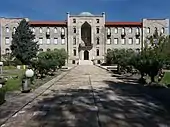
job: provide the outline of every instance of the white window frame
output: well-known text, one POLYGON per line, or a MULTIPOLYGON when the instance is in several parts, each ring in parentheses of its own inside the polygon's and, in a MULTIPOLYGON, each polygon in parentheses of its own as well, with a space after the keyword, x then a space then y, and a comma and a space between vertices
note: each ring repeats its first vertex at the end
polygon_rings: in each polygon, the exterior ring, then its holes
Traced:
POLYGON ((132 33, 132 27, 129 28, 129 33, 132 33))
POLYGON ((123 26, 122 30, 122 34, 126 33, 125 32, 125 28, 123 26))
POLYGON ((10 38, 9 37, 5 37, 5 44, 8 45, 10 44, 10 38))
POLYGON ((6 33, 9 33, 9 27, 6 27, 6 33))
POLYGON ((46 40, 46 44, 48 44, 48 46, 51 42, 50 38, 47 38, 46 40))
POLYGON ((107 38, 107 44, 110 45, 111 43, 111 38, 107 38))
POLYGON ((114 30, 114 33, 117 34, 118 33, 118 29, 117 26, 114 30))
POLYGON ((140 38, 136 38, 136 45, 139 45, 140 43, 140 38), (138 41, 137 42, 137 40, 138 40, 138 41))
POLYGON ((150 27, 147 27, 146 30, 146 31, 149 35, 150 31, 150 27))
POLYGON ((165 33, 165 28, 163 27, 162 26, 161 31, 162 34, 165 33))
POLYGON ((65 38, 62 38, 61 40, 61 44, 64 45, 65 43, 65 38))
POLYGON ((39 43, 41 46, 43 43, 43 38, 39 38, 38 44, 39 43))
POLYGON ((133 38, 129 38, 128 40, 128 44, 131 45, 133 44, 133 38))
POLYGON ((116 44, 117 46, 118 42, 118 38, 114 38, 114 44, 116 44))
POLYGON ((58 38, 54 38, 54 44, 57 45, 58 43, 58 38))
POLYGON ((121 38, 121 44, 124 45, 125 45, 126 41, 126 39, 125 38, 121 38))
POLYGON ((42 27, 39 28, 39 32, 41 35, 42 31, 42 27))
POLYGON ((48 26, 47 31, 47 33, 50 33, 50 28, 48 26))
POLYGON ((55 26, 54 31, 54 33, 57 33, 57 28, 55 26))

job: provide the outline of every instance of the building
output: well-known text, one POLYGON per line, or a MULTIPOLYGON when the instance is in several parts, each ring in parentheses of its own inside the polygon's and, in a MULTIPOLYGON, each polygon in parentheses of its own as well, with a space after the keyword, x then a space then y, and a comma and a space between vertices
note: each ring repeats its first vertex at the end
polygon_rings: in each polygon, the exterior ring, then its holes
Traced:
MULTIPOLYGON (((35 41, 38 41, 40 46, 40 51, 53 50, 56 48, 64 48, 67 52, 69 56, 67 63, 69 64, 91 64, 92 60, 96 63, 104 63, 104 57, 108 49, 121 48, 131 49, 136 50, 140 50, 143 45, 143 40, 148 36, 153 34, 156 30, 160 33, 167 35, 169 34, 169 19, 144 19, 140 22, 111 22, 105 21, 105 12, 100 15, 94 15, 88 12, 83 12, 78 15, 72 15, 69 13, 67 13, 67 20, 59 22, 57 21, 32 21, 28 19, 30 25, 32 30, 36 37, 35 41)), ((0 18, 0 29, 1 35, 0 33, 1 53, 2 55, 10 52, 10 46, 12 35, 15 31, 15 30, 22 18, 11 18, 13 19, 5 18, 0 18)))

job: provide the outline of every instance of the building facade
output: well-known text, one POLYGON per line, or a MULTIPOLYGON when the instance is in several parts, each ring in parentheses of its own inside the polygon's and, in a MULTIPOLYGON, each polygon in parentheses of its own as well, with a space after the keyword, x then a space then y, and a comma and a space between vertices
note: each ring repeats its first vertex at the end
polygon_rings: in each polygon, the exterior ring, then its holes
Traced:
MULTIPOLYGON (((66 64, 70 65, 79 63, 80 64, 92 64, 92 60, 97 64, 104 62, 105 55, 109 49, 122 48, 128 49, 139 50, 142 48, 145 38, 153 34, 156 30, 164 35, 169 35, 169 19, 144 19, 140 22, 109 22, 105 20, 105 12, 100 15, 94 15, 88 12, 83 12, 78 15, 72 15, 69 13, 67 13, 67 20, 59 22, 57 21, 32 21, 28 19, 27 20, 29 23, 32 30, 35 35, 35 41, 39 41, 38 42, 40 46, 40 51, 54 50, 55 48, 59 49, 64 48, 67 52, 69 57, 66 64)), ((12 34, 16 31, 15 30, 22 18, 11 18, 13 19, 5 18, 0 18, 0 34, 1 54, 3 55, 10 52, 10 46, 12 38, 12 34)))

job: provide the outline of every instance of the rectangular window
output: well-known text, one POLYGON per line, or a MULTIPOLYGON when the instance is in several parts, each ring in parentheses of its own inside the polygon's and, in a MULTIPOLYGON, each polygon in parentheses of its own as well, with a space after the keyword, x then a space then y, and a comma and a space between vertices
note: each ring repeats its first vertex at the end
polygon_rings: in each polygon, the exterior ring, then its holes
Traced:
POLYGON ((118 28, 115 28, 115 32, 117 35, 118 31, 118 28))
POLYGON ((65 44, 65 38, 63 38, 62 37, 61 44, 65 44))
POLYGON ((140 39, 138 38, 136 38, 136 43, 137 45, 140 44, 140 39))
POLYGON ((97 38, 97 39, 96 42, 97 40, 97 45, 99 45, 99 38, 97 38))
POLYGON ((96 33, 99 34, 99 28, 97 26, 96 31, 96 33))
POLYGON ((73 40, 73 45, 76 45, 76 37, 74 37, 73 40))
POLYGON ((54 28, 54 33, 57 33, 57 28, 54 28))
POLYGON ((73 23, 76 23, 76 19, 73 19, 73 23))
POLYGON ((114 38, 114 44, 118 44, 118 38, 114 38))
POLYGON ((132 28, 129 28, 129 33, 132 33, 132 28))
POLYGON ((107 35, 111 35, 111 28, 108 28, 107 31, 107 35))
POLYGON ((5 40, 5 44, 8 44, 6 45, 10 44, 10 40, 9 37, 6 37, 5 40))
POLYGON ((74 49, 73 52, 74 56, 76 56, 76 49, 74 49))
POLYGON ((108 38, 107 40, 107 44, 111 44, 111 38, 108 38))
POLYGON ((47 38, 47 42, 45 43, 50 44, 50 40, 51 39, 47 38))
POLYGON ((133 39, 131 38, 130 37, 128 42, 130 45, 133 44, 133 39))
POLYGON ((9 27, 6 27, 6 33, 9 33, 9 27))
POLYGON ((42 33, 42 28, 40 26, 39 31, 39 33, 42 33))
POLYGON ((100 49, 96 49, 96 55, 99 56, 100 55, 99 50, 100 49))
POLYGON ((99 23, 99 19, 96 19, 96 22, 99 23))
POLYGON ((50 28, 47 28, 47 33, 50 33, 50 28))
POLYGON ((39 38, 39 44, 43 44, 43 38, 39 38))
POLYGON ((125 38, 122 38, 121 41, 122 44, 125 44, 125 38))
POLYGON ((58 38, 54 38, 54 44, 58 44, 58 38))

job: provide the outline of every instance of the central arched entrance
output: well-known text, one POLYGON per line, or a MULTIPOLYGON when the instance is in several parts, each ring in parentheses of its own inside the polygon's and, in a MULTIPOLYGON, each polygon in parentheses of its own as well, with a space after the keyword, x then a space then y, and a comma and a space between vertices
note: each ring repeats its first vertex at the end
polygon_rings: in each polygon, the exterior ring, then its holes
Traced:
POLYGON ((84 60, 89 60, 89 51, 85 50, 84 53, 84 60))

